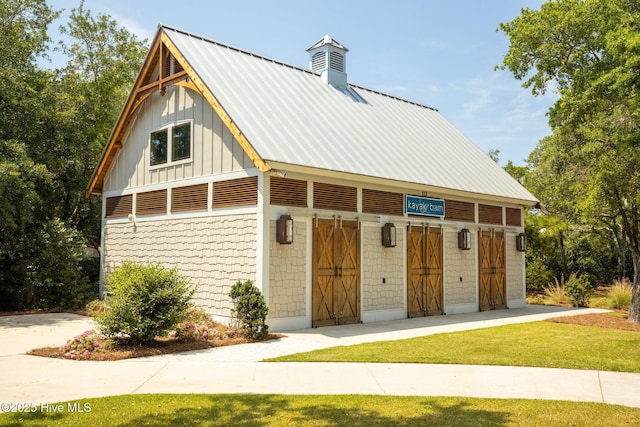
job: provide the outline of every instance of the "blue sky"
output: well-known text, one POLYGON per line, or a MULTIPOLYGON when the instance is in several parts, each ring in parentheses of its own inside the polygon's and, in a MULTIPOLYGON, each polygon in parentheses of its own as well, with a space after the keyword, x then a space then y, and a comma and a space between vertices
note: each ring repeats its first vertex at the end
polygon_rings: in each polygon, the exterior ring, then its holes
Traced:
MULTIPOLYGON (((500 150, 500 164, 504 165, 509 159, 520 166, 540 139, 550 133, 546 113, 556 98, 551 94, 536 98, 506 71, 494 71, 508 49, 508 37, 496 30, 500 22, 507 22, 518 16, 522 7, 538 9, 543 0, 319 0, 209 0, 205 1, 175 0, 85 0, 85 8, 97 13, 106 13, 136 35, 151 40, 160 22, 172 26, 297 66, 308 67, 309 59, 306 49, 327 33, 349 49, 346 65, 349 81, 437 108, 442 114, 485 152, 494 149, 500 150)), ((48 4, 57 9, 65 9, 63 21, 70 9, 78 6, 80 0, 48 0, 48 4)), ((54 39, 61 21, 56 21, 49 30, 54 39)))

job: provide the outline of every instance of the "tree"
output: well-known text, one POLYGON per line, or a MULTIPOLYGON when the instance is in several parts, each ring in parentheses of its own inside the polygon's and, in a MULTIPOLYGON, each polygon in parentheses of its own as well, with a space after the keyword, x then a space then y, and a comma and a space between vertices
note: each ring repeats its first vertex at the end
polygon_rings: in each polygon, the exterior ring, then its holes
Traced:
POLYGON ((499 158, 500 150, 498 149, 492 148, 494 149, 490 149, 487 154, 494 162, 499 163, 499 158))
POLYGON ((47 27, 58 15, 48 7, 44 0, 11 0, 0 4, 0 106, 0 307, 5 308, 20 306, 33 303, 33 298, 25 279, 30 260, 37 249, 33 230, 46 219, 43 213, 44 205, 41 194, 51 188, 53 176, 45 165, 33 160, 29 154, 31 142, 40 127, 38 119, 45 106, 38 99, 38 91, 49 74, 36 69, 35 61, 46 54, 48 40, 47 27))
POLYGON ((0 51, 0 56, 3 66, 0 72, 10 74, 16 71, 30 70, 34 68, 36 59, 46 54, 50 39, 47 32, 48 25, 60 15, 47 5, 45 0, 4 0, 0 6, 0 33, 2 37, 2 43, 0 51))
MULTIPOLYGON (((145 44, 104 14, 95 18, 82 5, 72 11, 64 30, 72 41, 61 50, 69 57, 68 67, 58 70, 48 70, 39 67, 37 60, 46 56, 50 41, 47 28, 60 14, 48 6, 45 0, 3 0, 0 4, 0 114, 0 250, 0 308, 21 309, 35 306, 78 305, 83 296, 69 291, 87 289, 87 280, 97 289, 97 275, 96 260, 89 262, 84 255, 86 245, 98 247, 100 239, 100 198, 85 199, 85 193, 89 180, 145 54, 145 44)), ((82 291, 83 295, 92 295, 93 291, 82 291)))
POLYGON ((60 109, 66 118, 62 136, 61 145, 69 152, 67 158, 72 157, 74 162, 63 165, 66 186, 65 195, 67 211, 62 214, 87 235, 88 240, 96 247, 100 241, 100 200, 94 197, 86 199, 85 192, 94 167, 97 163, 144 59, 147 49, 147 41, 139 39, 107 15, 99 14, 95 17, 84 6, 84 1, 70 12, 70 18, 66 25, 60 28, 61 32, 71 37, 71 43, 61 43, 62 51, 69 57, 59 85, 59 92, 71 95, 60 99, 60 109))
POLYGON ((592 229, 608 227, 619 237, 625 238, 633 260, 634 271, 632 304, 629 313, 629 320, 640 323, 640 167, 639 97, 640 83, 640 3, 634 0, 558 0, 544 3, 539 10, 523 9, 521 15, 499 27, 511 40, 501 68, 510 70, 517 79, 524 80, 523 86, 531 89, 536 96, 553 87, 560 97, 548 113, 553 134, 542 140, 530 158, 530 165, 541 186, 554 189, 543 202, 565 216, 575 216, 576 220, 592 229))

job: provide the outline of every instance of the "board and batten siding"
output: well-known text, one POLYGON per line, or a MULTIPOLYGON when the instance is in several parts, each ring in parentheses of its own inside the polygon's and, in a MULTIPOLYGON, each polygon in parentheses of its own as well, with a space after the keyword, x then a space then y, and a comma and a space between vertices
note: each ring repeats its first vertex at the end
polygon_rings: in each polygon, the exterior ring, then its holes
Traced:
POLYGON ((200 94, 180 86, 167 87, 164 97, 158 91, 150 96, 138 110, 131 123, 130 129, 123 142, 123 146, 112 165, 105 181, 104 191, 120 190, 158 184, 165 182, 199 177, 251 168, 255 167, 252 162, 217 114, 200 94), (170 124, 192 120, 192 162, 151 169, 149 165, 149 133, 170 124))

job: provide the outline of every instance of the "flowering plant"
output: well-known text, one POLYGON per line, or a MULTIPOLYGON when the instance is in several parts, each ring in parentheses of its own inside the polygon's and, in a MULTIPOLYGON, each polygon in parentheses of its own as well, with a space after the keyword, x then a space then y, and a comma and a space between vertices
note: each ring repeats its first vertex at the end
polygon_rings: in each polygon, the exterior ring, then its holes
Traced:
POLYGON ((175 336, 178 338, 188 340, 214 340, 220 338, 220 334, 217 328, 217 323, 206 313, 202 309, 192 308, 189 313, 186 320, 178 325, 175 332, 175 336))
POLYGON ((91 353, 97 349, 101 344, 102 336, 93 330, 89 330, 67 341, 60 349, 65 353, 64 357, 68 359, 79 360, 84 360, 89 359, 91 353))
POLYGON ((197 323, 188 322, 184 322, 176 331, 176 336, 183 339, 190 340, 210 340, 219 338, 219 333, 217 329, 213 326, 205 322, 197 323))

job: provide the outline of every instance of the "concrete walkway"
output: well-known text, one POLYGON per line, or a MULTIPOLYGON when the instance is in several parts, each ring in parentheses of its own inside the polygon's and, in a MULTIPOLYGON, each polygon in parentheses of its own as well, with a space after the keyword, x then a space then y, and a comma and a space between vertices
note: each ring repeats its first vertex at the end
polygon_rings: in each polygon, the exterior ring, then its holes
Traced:
POLYGON ((517 309, 303 330, 287 333, 285 338, 266 342, 217 348, 186 353, 110 362, 74 361, 27 356, 25 352, 33 348, 63 344, 67 339, 94 327, 89 318, 68 314, 49 314, 0 317, 0 402, 39 404, 112 395, 147 393, 263 393, 286 394, 364 394, 517 398, 599 402, 640 407, 640 374, 577 370, 494 366, 365 363, 259 363, 265 358, 335 346, 404 338, 541 320, 552 317, 598 312, 603 310, 535 306, 517 309))

